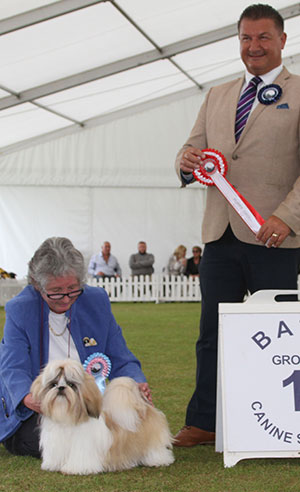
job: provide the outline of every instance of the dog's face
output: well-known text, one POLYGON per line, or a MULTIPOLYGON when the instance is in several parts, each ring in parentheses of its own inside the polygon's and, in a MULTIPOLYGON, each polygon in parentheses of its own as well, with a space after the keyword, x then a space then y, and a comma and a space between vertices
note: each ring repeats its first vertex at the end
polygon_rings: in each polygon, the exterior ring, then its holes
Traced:
POLYGON ((42 414, 57 422, 62 423, 77 424, 85 421, 90 417, 98 418, 100 414, 101 408, 102 397, 97 385, 93 377, 85 372, 82 366, 79 362, 68 359, 67 360, 50 362, 32 384, 31 389, 33 398, 41 403, 41 408, 42 414))

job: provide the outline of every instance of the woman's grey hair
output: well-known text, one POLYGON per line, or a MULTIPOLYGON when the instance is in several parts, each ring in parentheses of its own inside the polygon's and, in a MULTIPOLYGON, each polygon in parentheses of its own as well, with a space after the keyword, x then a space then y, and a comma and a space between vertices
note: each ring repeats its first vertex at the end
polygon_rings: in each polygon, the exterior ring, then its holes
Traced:
POLYGON ((69 239, 62 237, 53 237, 45 240, 34 254, 28 265, 28 282, 39 289, 44 290, 46 285, 51 277, 60 277, 70 275, 75 275, 78 280, 81 287, 82 287, 85 281, 86 271, 82 253, 74 247, 72 243, 69 239))

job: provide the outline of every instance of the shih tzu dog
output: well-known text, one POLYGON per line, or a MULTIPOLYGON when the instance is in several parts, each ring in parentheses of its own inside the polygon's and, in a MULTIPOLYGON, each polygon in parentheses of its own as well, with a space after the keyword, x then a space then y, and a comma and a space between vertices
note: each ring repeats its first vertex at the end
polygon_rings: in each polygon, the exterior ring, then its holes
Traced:
POLYGON ((128 469, 139 465, 152 466, 169 466, 174 460, 172 449, 172 439, 166 419, 163 413, 151 406, 142 396, 137 383, 132 379, 125 377, 116 378, 110 382, 102 396, 93 377, 85 371, 79 361, 67 360, 50 362, 32 384, 31 390, 34 399, 41 402, 41 413, 40 446, 42 454, 42 470, 59 471, 66 474, 87 474, 128 469))

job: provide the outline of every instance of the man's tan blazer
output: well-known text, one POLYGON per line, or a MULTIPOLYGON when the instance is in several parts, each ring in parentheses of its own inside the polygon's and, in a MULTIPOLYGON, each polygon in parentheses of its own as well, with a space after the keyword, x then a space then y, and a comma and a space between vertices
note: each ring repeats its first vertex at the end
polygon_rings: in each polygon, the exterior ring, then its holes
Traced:
MULTIPOLYGON (((236 109, 244 79, 240 78, 213 88, 209 92, 199 114, 188 140, 177 155, 176 168, 180 178, 180 160, 183 152, 189 145, 200 149, 213 148, 225 155, 228 163, 228 171, 227 178, 266 220, 271 215, 275 215, 285 222, 293 231, 284 242, 281 247, 300 247, 300 77, 289 73, 285 67, 281 73, 274 82, 282 87, 282 95, 279 100, 267 106, 260 103, 252 112, 237 144, 234 133, 236 109)), ((253 234, 215 186, 209 186, 207 192, 207 198, 202 229, 202 241, 206 243, 219 239, 226 229, 229 223, 236 237, 245 243, 258 244, 253 234)))

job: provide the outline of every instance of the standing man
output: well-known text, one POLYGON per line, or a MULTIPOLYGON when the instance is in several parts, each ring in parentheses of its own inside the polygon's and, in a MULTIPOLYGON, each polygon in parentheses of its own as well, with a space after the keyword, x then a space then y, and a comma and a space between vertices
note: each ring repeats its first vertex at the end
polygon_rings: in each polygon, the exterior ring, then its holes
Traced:
POLYGON ((218 303, 223 302, 242 302, 246 293, 266 289, 297 289, 297 280, 300 251, 300 126, 300 77, 289 73, 282 65, 281 54, 286 42, 282 16, 269 5, 259 4, 247 7, 241 15, 238 25, 241 58, 246 68, 244 77, 211 89, 208 94, 189 138, 177 156, 177 171, 183 183, 188 185, 193 179, 191 172, 198 167, 205 154, 200 149, 211 148, 216 149, 226 156, 228 164, 228 179, 266 220, 256 236, 251 232, 215 186, 209 187, 202 229, 202 240, 206 244, 200 266, 200 279, 202 295, 202 311, 200 325, 200 335, 196 345, 197 365, 196 388, 188 405, 186 415, 186 424, 177 435, 175 445, 186 447, 214 442, 215 436, 216 380, 218 326, 218 303), (254 105, 250 109, 253 86, 257 90, 254 105))
POLYGON ((110 278, 113 277, 121 277, 122 273, 120 266, 116 257, 110 254, 111 246, 109 242, 105 241, 101 248, 101 252, 92 256, 90 262, 89 261, 88 273, 94 277, 110 278))
POLYGON ((147 246, 145 241, 139 241, 138 246, 138 253, 130 255, 129 264, 131 271, 132 276, 147 275, 151 276, 154 271, 153 265, 155 260, 153 254, 147 253, 147 246))

